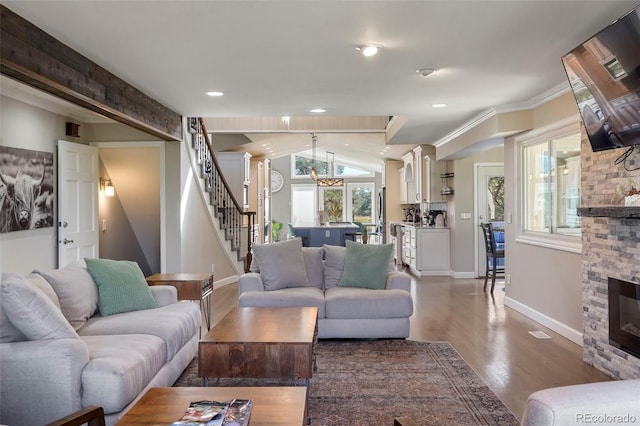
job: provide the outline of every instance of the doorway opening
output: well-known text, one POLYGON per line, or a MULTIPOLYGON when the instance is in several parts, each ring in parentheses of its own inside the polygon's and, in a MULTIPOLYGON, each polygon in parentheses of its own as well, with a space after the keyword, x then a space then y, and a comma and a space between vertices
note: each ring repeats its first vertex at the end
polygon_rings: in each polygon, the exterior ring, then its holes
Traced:
POLYGON ((504 163, 476 163, 474 166, 475 172, 474 176, 475 186, 475 217, 474 230, 475 264, 474 268, 476 278, 484 277, 486 273, 486 256, 483 237, 480 228, 480 224, 484 222, 492 222, 494 227, 498 229, 504 229, 505 212, 504 211, 505 204, 504 195, 504 163))

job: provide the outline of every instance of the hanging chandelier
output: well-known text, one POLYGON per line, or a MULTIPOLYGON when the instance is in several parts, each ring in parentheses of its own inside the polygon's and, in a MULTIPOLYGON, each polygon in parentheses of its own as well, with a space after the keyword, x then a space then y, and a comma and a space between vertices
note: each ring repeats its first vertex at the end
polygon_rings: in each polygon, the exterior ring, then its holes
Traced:
POLYGON ((344 179, 334 177, 334 169, 335 153, 326 151, 327 159, 327 166, 330 171, 330 176, 328 177, 317 179, 317 186, 324 187, 344 186, 344 179), (332 159, 329 164, 328 154, 332 154, 332 159))

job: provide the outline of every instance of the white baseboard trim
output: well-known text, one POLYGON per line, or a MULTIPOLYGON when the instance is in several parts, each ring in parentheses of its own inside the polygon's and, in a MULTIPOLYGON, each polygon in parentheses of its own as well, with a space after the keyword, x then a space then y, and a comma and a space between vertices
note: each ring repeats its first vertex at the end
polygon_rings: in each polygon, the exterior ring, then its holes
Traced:
POLYGON ((582 347, 583 345, 583 334, 577 330, 573 329, 562 323, 519 302, 506 296, 504 298, 504 305, 509 307, 541 324, 582 347))
POLYGON ((458 279, 475 279, 475 273, 473 272, 462 272, 450 271, 449 275, 453 278, 458 279))
POLYGON ((232 275, 232 276, 216 281, 214 281, 214 289, 217 289, 225 286, 231 284, 238 282, 240 276, 236 275, 232 275))

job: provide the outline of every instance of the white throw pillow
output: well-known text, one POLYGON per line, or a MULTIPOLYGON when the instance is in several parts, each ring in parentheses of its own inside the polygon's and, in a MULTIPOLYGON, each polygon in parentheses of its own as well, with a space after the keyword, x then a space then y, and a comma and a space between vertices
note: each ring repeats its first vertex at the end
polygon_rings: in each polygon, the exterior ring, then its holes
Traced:
MULTIPOLYGON (((7 343, 27 340, 27 337, 18 329, 15 326, 9 319, 5 310, 0 302, 0 343, 7 343)), ((55 304, 58 309, 60 309, 58 298, 50 284, 41 276, 37 274, 28 274, 25 278, 45 293, 48 298, 55 304)), ((14 274, 7 274, 8 277, 14 274)))
POLYGON ((309 286, 302 249, 302 243, 300 239, 296 238, 288 241, 280 242, 269 244, 253 245, 253 250, 255 255, 255 259, 259 267, 265 290, 275 290, 290 287, 300 287, 309 286))
POLYGON ((96 312, 98 305, 98 289, 96 283, 83 262, 79 262, 59 269, 43 272, 36 270, 34 272, 44 277, 51 285, 58 296, 61 308, 63 314, 76 331, 81 328, 92 315, 96 312))
POLYGON ((35 285, 22 276, 3 273, 0 285, 0 299, 4 310, 11 323, 25 336, 30 340, 38 340, 68 338, 80 338, 51 299, 35 285))
POLYGON ((32 273, 25 276, 25 278, 45 293, 46 296, 61 310, 60 302, 58 297, 50 283, 42 276, 36 273, 32 273))

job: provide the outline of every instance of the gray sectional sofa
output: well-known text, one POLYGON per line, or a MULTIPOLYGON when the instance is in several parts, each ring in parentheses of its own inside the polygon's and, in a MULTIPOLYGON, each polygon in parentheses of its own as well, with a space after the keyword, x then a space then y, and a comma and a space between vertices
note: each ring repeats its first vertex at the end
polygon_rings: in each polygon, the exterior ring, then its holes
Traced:
POLYGON ((0 287, 0 424, 15 425, 43 425, 87 406, 96 405, 104 408, 107 424, 114 424, 150 387, 171 386, 197 353, 201 316, 198 303, 178 302, 176 288, 169 286, 156 286, 148 288, 157 307, 102 316, 99 311, 98 288, 83 263, 50 271, 30 274, 25 276, 3 272, 0 287))
POLYGON ((349 287, 340 285, 345 267, 346 248, 337 246, 311 247, 303 247, 290 242, 271 244, 294 244, 289 250, 300 250, 303 261, 302 266, 289 258, 288 250, 266 258, 259 253, 260 247, 254 247, 255 257, 251 267, 252 271, 241 276, 239 280, 239 295, 238 306, 243 307, 268 307, 313 306, 318 307, 318 338, 405 338, 409 336, 410 328, 410 318, 413 313, 413 302, 411 294, 411 279, 409 275, 395 270, 392 253, 383 271, 384 289, 376 289, 357 287, 349 287), (265 266, 275 266, 276 272, 271 272, 271 282, 274 277, 285 285, 274 285, 265 280, 261 269, 265 266))

